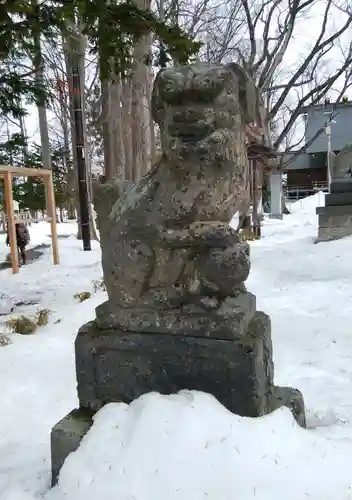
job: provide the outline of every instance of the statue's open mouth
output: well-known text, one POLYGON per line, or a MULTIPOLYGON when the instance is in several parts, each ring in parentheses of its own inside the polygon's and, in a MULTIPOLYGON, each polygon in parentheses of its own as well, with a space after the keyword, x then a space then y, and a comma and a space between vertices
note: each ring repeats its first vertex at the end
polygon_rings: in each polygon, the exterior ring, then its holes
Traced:
POLYGON ((172 137, 177 138, 186 143, 196 143, 201 141, 205 139, 214 132, 215 128, 214 124, 202 120, 194 123, 173 123, 169 125, 169 132, 172 137))

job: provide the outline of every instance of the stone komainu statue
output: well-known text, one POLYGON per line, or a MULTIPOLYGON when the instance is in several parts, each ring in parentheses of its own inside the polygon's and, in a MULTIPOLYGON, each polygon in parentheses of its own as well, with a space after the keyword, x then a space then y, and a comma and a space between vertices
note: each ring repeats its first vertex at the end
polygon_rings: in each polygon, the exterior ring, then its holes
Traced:
POLYGON ((109 300, 97 308, 95 321, 80 331, 76 341, 76 354, 78 389, 81 405, 96 410, 103 404, 112 401, 129 401, 150 390, 168 393, 187 388, 213 393, 229 410, 244 416, 261 416, 284 404, 290 407, 301 426, 305 421, 303 400, 298 390, 274 387, 270 317, 256 310, 256 297, 247 291, 244 284, 250 271, 249 248, 227 223, 240 207, 245 194, 248 165, 244 126, 256 118, 256 92, 247 74, 235 64, 223 65, 193 65, 163 70, 156 78, 153 94, 153 117, 160 127, 163 155, 161 161, 135 185, 113 181, 99 187, 96 194, 96 206, 101 237, 103 270, 109 300))
POLYGON ((153 114, 160 127, 163 152, 162 160, 135 185, 114 181, 103 184, 97 189, 95 202, 101 240, 104 277, 109 301, 97 307, 95 320, 82 326, 75 341, 77 386, 80 408, 70 413, 53 428, 51 437, 52 451, 52 480, 55 485, 60 468, 69 453, 77 449, 79 442, 92 424, 92 414, 109 402, 129 402, 152 390, 164 394, 176 393, 184 388, 211 393, 229 410, 239 415, 255 417, 268 413, 282 405, 289 406, 300 425, 305 425, 304 404, 300 392, 294 389, 274 386, 270 319, 266 314, 256 311, 255 297, 246 291, 244 284, 250 268, 248 247, 228 225, 231 216, 240 208, 245 191, 248 166, 245 144, 245 124, 256 118, 256 101, 255 90, 247 75, 235 63, 226 66, 208 65, 193 65, 164 70, 156 78, 153 95, 153 114))
POLYGON ((218 309, 227 296, 233 296, 243 289, 243 281, 247 278, 250 266, 247 245, 239 242, 238 236, 227 224, 239 207, 245 194, 248 170, 245 141, 245 125, 255 120, 257 113, 256 91, 247 74, 236 64, 222 65, 204 65, 200 64, 162 70, 155 80, 152 103, 153 117, 160 127, 163 156, 160 162, 135 185, 113 181, 99 188, 95 198, 101 235, 103 271, 111 308, 131 308, 174 309, 189 306, 218 309))

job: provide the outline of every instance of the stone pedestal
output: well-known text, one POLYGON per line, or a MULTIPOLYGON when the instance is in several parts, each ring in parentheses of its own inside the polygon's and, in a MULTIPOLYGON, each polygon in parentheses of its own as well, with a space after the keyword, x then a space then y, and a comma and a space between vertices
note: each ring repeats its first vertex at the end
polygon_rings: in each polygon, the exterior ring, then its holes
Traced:
POLYGON ((153 391, 163 394, 172 394, 184 389, 202 391, 212 394, 227 408, 234 413, 242 416, 257 417, 268 413, 282 404, 286 404, 292 408, 295 417, 300 425, 304 425, 303 402, 297 391, 291 390, 290 395, 274 388, 270 318, 262 312, 256 312, 249 324, 246 334, 241 338, 231 340, 156 333, 131 333, 116 329, 100 330, 94 321, 81 327, 76 340, 76 364, 79 402, 81 407, 96 411, 109 402, 122 402, 129 403, 144 394, 153 391))
MULTIPOLYGON (((209 327, 210 313, 207 320, 199 323, 200 315, 191 325, 189 315, 183 318, 175 316, 174 328, 165 334, 165 322, 159 325, 162 333, 128 332, 116 327, 105 325, 99 319, 82 326, 75 341, 77 382, 80 410, 72 412, 57 424, 52 431, 52 480, 54 485, 57 480, 59 471, 67 455, 76 450, 80 441, 91 425, 91 416, 107 403, 116 402, 129 403, 143 394, 154 391, 164 394, 172 394, 184 389, 203 391, 214 395, 227 409, 240 416, 257 417, 269 413, 283 405, 288 406, 299 424, 305 426, 304 404, 300 392, 294 389, 274 387, 270 318, 264 313, 251 311, 246 317, 237 310, 237 316, 233 315, 240 326, 232 329, 232 339, 230 333, 231 318, 222 318, 213 314, 214 338, 209 327), (179 331, 178 327, 181 323, 190 325, 189 330, 179 331), (224 321, 223 330, 215 327, 220 321, 224 321), (206 329, 207 335, 202 332, 202 322, 206 329)), ((153 328, 158 330, 157 322, 153 328)))
POLYGON ((352 179, 346 179, 344 180, 340 180, 332 181, 330 187, 330 193, 325 196, 325 206, 316 208, 316 212, 318 216, 318 242, 331 241, 352 235, 352 179))
POLYGON ((239 415, 255 417, 268 413, 272 409, 273 387, 273 368, 271 354, 270 320, 264 313, 257 313, 249 326, 248 336, 235 341, 201 337, 197 338, 180 335, 154 334, 124 332, 116 329, 100 331, 94 322, 83 326, 76 340, 76 363, 79 401, 81 406, 95 411, 111 401, 129 403, 142 395, 151 391, 156 391, 162 394, 172 394, 184 389, 203 391, 213 394, 219 401, 231 411, 239 415))

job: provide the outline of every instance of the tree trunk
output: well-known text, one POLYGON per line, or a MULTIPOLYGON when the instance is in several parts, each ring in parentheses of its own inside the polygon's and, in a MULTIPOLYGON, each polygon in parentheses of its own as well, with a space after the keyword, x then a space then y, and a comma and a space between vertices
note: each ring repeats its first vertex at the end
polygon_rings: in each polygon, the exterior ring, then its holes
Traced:
POLYGON ((19 121, 20 125, 21 135, 22 136, 24 140, 23 151, 23 160, 24 166, 27 166, 28 162, 28 150, 27 135, 24 116, 20 116, 19 121))
POLYGON ((115 81, 111 82, 110 88, 111 106, 111 126, 113 138, 113 152, 114 176, 124 180, 125 174, 124 150, 123 137, 123 129, 121 105, 122 99, 122 85, 120 79, 116 77, 115 81))
POLYGON ((143 52, 143 46, 144 40, 140 40, 135 48, 134 53, 135 62, 132 75, 131 106, 131 118, 132 150, 132 180, 136 183, 142 174, 147 170, 146 133, 144 106, 144 72, 140 62, 143 52))
MULTIPOLYGON (((49 137, 46 109, 46 100, 44 92, 45 87, 44 76, 44 63, 42 55, 40 37, 40 32, 39 28, 33 28, 33 38, 35 53, 33 62, 34 64, 36 84, 41 92, 36 101, 38 111, 40 135, 41 139, 41 152, 43 167, 47 169, 51 169, 51 161, 49 137)), ((39 9, 38 4, 33 1, 34 8, 39 9)))
POLYGON ((155 127, 151 107, 152 98, 153 80, 153 72, 152 68, 147 68, 147 86, 146 84, 147 91, 147 97, 148 109, 147 109, 149 124, 149 148, 150 146, 149 154, 150 155, 149 162, 151 167, 156 161, 156 144, 155 127))
POLYGON ((133 181, 132 158, 132 152, 131 121, 131 109, 132 87, 131 82, 128 78, 123 82, 122 99, 122 108, 123 136, 124 154, 125 176, 125 180, 133 181))
MULTIPOLYGON (((114 164, 113 137, 111 123, 111 104, 110 87, 110 83, 107 77, 101 77, 102 105, 102 114, 103 118, 102 129, 103 142, 104 158, 104 174, 107 181, 113 178, 115 169, 114 164)), ((101 57, 105 57, 102 54, 101 57)))
MULTIPOLYGON (((150 150, 148 132, 150 121, 148 116, 149 108, 149 103, 147 102, 148 94, 148 74, 149 70, 147 63, 151 53, 151 44, 152 40, 151 36, 144 36, 135 44, 133 55, 132 78, 131 119, 132 131, 132 180, 136 182, 149 168, 150 150)), ((150 0, 135 0, 136 5, 140 8, 146 10, 150 9, 150 0)))

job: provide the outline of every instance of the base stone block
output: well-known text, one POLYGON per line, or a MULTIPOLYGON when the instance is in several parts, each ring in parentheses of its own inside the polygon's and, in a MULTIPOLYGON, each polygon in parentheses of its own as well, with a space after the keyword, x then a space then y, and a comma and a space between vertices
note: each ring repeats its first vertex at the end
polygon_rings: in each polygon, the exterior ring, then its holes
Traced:
POLYGON ((296 389, 289 387, 280 387, 274 386, 274 395, 273 400, 272 411, 284 406, 290 409, 296 421, 301 427, 306 428, 306 420, 304 402, 303 397, 300 391, 296 389))
POLYGON ((351 190, 346 192, 325 194, 325 205, 326 207, 339 206, 351 206, 352 204, 352 194, 351 190))
POLYGON ((81 408, 72 411, 54 426, 51 432, 51 453, 52 475, 52 486, 54 486, 57 482, 59 474, 65 460, 69 454, 77 450, 81 441, 90 428, 93 422, 92 419, 93 414, 91 411, 81 408))
POLYGON ((256 417, 271 412, 273 368, 272 361, 272 349, 270 335, 270 318, 263 313, 257 313, 250 324, 248 333, 240 340, 232 341, 209 338, 194 338, 181 335, 134 333, 117 330, 99 330, 94 323, 88 323, 81 328, 76 340, 76 365, 79 401, 81 406, 96 411, 109 402, 122 402, 129 403, 144 394, 153 391, 163 394, 172 394, 184 389, 195 390, 211 393, 229 410, 241 416, 256 417))
POLYGON ((290 388, 273 386, 273 371, 270 318, 262 312, 257 312, 251 322, 246 335, 240 340, 227 340, 160 334, 132 333, 119 330, 100 330, 94 321, 86 324, 80 330, 76 340, 76 366, 80 409, 70 413, 53 428, 51 436, 52 460, 52 485, 56 484, 60 470, 67 456, 78 448, 80 442, 91 426, 93 414, 106 404, 112 402, 121 402, 128 403, 148 392, 156 391, 162 394, 174 394, 184 389, 201 391, 212 394, 230 411, 240 416, 257 417, 267 414, 283 406, 287 406, 300 426, 306 426, 303 398, 298 390, 290 388))
POLYGON ((198 306, 166 310, 155 310, 136 308, 116 308, 112 311, 107 301, 96 308, 95 326, 98 330, 113 331, 119 330, 145 334, 156 334, 217 339, 222 340, 234 340, 243 338, 247 331, 249 324, 256 312, 256 299, 254 295, 245 291, 239 291, 238 295, 233 297, 227 297, 216 311, 206 311, 198 306))
POLYGON ((212 394, 230 411, 241 416, 256 417, 264 415, 284 404, 291 408, 296 419, 300 424, 304 426, 304 409, 303 400, 299 392, 292 389, 279 389, 274 386, 270 318, 262 312, 257 312, 249 325, 247 333, 241 340, 222 340, 210 338, 196 338, 174 335, 126 332, 119 330, 100 330, 93 321, 81 327, 76 340, 76 357, 77 387, 80 406, 95 411, 110 402, 122 402, 129 403, 144 394, 153 391, 163 394, 173 394, 185 389, 196 390, 212 394))
POLYGON ((338 180, 332 180, 331 184, 330 185, 330 192, 333 193, 344 193, 348 192, 352 193, 352 184, 351 179, 340 179, 338 180))
POLYGON ((338 215, 332 215, 328 213, 323 213, 319 215, 319 219, 318 234, 317 242, 326 242, 335 240, 350 236, 352 235, 352 214, 338 215))

